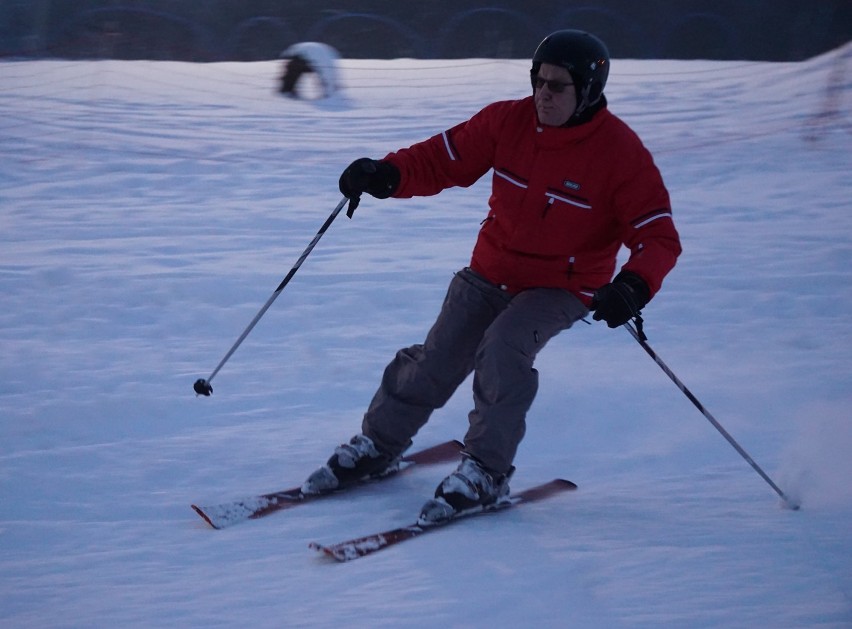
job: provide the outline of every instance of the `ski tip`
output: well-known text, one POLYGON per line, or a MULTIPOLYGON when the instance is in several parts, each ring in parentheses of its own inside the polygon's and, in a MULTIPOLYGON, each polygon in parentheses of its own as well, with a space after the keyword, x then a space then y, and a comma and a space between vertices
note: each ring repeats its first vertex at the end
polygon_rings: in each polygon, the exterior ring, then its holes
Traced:
POLYGON ((335 560, 339 562, 346 562, 350 557, 335 551, 335 548, 321 544, 317 542, 309 542, 309 548, 321 555, 335 560))
POLYGON ((323 553, 328 554, 329 548, 317 542, 309 542, 309 548, 319 553, 323 553))
POLYGON ((214 529, 218 530, 219 528, 204 511, 201 507, 193 504, 191 507, 202 519, 214 529))
POLYGON ((558 478, 553 481, 553 483, 567 490, 575 490, 579 487, 573 482, 565 479, 558 478))

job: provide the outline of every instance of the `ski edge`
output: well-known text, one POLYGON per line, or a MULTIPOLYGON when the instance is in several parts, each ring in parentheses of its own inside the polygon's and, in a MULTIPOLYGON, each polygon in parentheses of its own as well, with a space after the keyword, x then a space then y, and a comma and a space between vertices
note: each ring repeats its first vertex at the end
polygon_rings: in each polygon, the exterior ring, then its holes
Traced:
POLYGON ((384 548, 429 532, 435 531, 471 517, 494 513, 554 496, 563 491, 572 491, 578 488, 576 484, 569 480, 558 478, 520 491, 510 497, 510 501, 500 506, 461 515, 443 524, 431 526, 422 526, 416 523, 383 532, 332 544, 323 544, 316 542, 309 543, 309 548, 341 563, 370 555, 384 548))

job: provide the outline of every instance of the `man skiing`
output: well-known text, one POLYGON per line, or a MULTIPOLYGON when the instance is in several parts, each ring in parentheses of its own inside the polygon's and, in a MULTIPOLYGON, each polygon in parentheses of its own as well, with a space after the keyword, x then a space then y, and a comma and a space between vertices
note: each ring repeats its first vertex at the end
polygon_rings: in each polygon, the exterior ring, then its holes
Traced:
POLYGON ((474 511, 507 498, 515 454, 525 432, 525 418, 537 391, 538 375, 532 363, 549 340, 594 310, 594 319, 615 328, 635 317, 660 288, 681 250, 665 186, 649 152, 626 124, 609 111, 604 91, 611 61, 605 45, 591 33, 563 29, 545 37, 534 53, 530 74, 533 96, 490 104, 467 121, 429 139, 376 160, 363 158, 353 161, 340 176, 339 189, 350 201, 350 216, 365 191, 376 198, 426 196, 454 186, 470 186, 492 169, 492 192, 469 266, 454 275, 440 313, 423 342, 400 350, 384 371, 380 386, 362 420, 361 433, 336 449, 329 461, 306 480, 301 490, 307 494, 325 493, 367 477, 378 477, 395 470, 401 455, 435 409, 442 407, 472 371, 473 401, 461 464, 439 486, 420 512, 421 525, 441 524, 459 513, 474 511), (622 245, 630 250, 629 258, 614 278, 617 253, 622 245))

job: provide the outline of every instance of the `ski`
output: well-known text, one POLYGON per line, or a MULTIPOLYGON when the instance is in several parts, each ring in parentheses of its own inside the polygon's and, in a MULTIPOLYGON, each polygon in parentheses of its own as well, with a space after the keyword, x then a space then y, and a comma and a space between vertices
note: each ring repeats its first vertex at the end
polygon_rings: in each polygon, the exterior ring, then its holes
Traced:
POLYGON ((577 485, 570 481, 562 479, 555 479, 546 483, 532 487, 511 495, 509 500, 488 508, 459 515, 443 524, 428 526, 415 524, 394 529, 388 531, 330 545, 313 542, 308 547, 340 562, 344 562, 375 553, 382 549, 436 530, 444 528, 448 525, 470 517, 499 512, 525 504, 550 498, 562 492, 577 489, 577 485))
POLYGON ((275 512, 319 499, 338 494, 353 487, 393 476, 416 465, 430 465, 453 461, 458 457, 463 447, 462 443, 454 439, 403 457, 398 471, 375 479, 366 479, 327 494, 307 495, 302 493, 300 487, 255 496, 230 502, 205 506, 191 505, 197 514, 215 529, 222 529, 246 520, 259 518, 275 512))

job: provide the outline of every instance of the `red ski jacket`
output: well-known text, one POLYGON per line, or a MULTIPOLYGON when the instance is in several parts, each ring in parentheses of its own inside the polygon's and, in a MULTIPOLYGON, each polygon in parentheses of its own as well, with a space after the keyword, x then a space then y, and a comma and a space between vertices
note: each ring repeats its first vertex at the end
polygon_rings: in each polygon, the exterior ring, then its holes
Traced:
POLYGON ((470 186, 493 168, 488 217, 484 220, 472 255, 471 269, 513 293, 534 287, 554 287, 568 289, 588 305, 595 290, 612 279, 620 246, 625 245, 631 254, 622 268, 636 273, 646 281, 653 297, 682 250, 672 218, 669 196, 652 156, 635 133, 604 106, 586 123, 569 128, 539 125, 532 96, 520 100, 496 102, 486 107, 469 120, 427 140, 385 156, 400 170, 401 181, 393 196, 401 198, 432 195, 452 186, 470 186))

